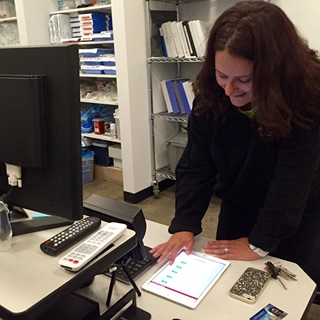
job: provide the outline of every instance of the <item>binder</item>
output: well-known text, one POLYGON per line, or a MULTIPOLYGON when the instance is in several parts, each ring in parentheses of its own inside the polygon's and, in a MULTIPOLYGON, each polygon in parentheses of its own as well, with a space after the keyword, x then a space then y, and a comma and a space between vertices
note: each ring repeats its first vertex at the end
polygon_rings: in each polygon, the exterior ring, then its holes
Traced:
POLYGON ((177 27, 181 43, 184 57, 190 57, 191 55, 189 50, 189 46, 188 46, 186 37, 183 26, 183 22, 182 21, 178 21, 180 22, 177 22, 177 27))
POLYGON ((185 83, 189 81, 178 81, 177 84, 179 92, 182 102, 182 103, 184 107, 185 112, 188 116, 191 113, 192 105, 190 106, 185 90, 184 86, 184 82, 185 83))
POLYGON ((159 29, 159 30, 161 42, 162 47, 163 51, 165 57, 168 57, 168 55, 165 42, 164 37, 163 31, 161 26, 159 29))
POLYGON ((180 58, 184 56, 184 52, 183 51, 179 34, 177 27, 177 23, 176 21, 172 21, 171 20, 170 25, 172 36, 173 41, 177 54, 177 56, 180 58))
POLYGON ((201 57, 205 56, 206 47, 208 34, 208 29, 209 25, 207 22, 200 20, 196 20, 193 22, 195 29, 195 30, 198 36, 198 42, 199 40, 198 47, 198 56, 201 57))
MULTIPOLYGON (((192 82, 190 81, 186 81, 182 83, 183 88, 186 95, 187 101, 188 99, 188 104, 190 111, 191 112, 193 104, 193 99, 194 101, 195 95, 192 86, 192 82)), ((187 113, 187 110, 186 111, 187 113)))
POLYGON ((167 56, 170 57, 172 56, 172 52, 169 44, 169 39, 168 34, 167 27, 166 23, 163 23, 161 26, 162 34, 163 32, 163 37, 167 53, 167 56))
POLYGON ((169 95, 167 89, 166 84, 167 80, 164 80, 160 81, 160 83, 162 91, 166 106, 167 110, 168 113, 172 113, 173 111, 171 104, 169 95))
POLYGON ((195 49, 196 56, 199 57, 200 57, 200 41, 197 29, 194 20, 190 21, 188 23, 190 30, 194 45, 195 49))
POLYGON ((168 57, 177 57, 177 52, 174 43, 172 32, 171 33, 170 21, 163 23, 161 27, 162 27, 163 32, 166 45, 167 53, 168 53, 168 57))
POLYGON ((180 91, 179 86, 181 86, 183 90, 182 84, 183 82, 189 80, 187 79, 183 79, 181 80, 174 80, 173 82, 173 86, 176 97, 180 111, 181 114, 186 114, 186 111, 184 103, 182 99, 182 96, 180 91))
POLYGON ((189 24, 189 21, 183 21, 183 25, 185 32, 188 44, 189 44, 189 49, 191 57, 192 56, 196 56, 196 51, 192 36, 189 24))
POLYGON ((171 105, 173 111, 172 112, 173 114, 177 114, 180 113, 180 110, 175 93, 173 86, 173 80, 167 80, 166 82, 166 86, 168 93, 171 105))

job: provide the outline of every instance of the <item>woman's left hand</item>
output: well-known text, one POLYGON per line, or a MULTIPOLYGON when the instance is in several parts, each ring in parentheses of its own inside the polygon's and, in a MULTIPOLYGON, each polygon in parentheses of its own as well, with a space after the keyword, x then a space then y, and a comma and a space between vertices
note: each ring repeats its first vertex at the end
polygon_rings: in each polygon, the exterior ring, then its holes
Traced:
POLYGON ((213 254, 219 258, 229 260, 257 260, 261 258, 258 254, 254 253, 248 246, 248 238, 242 238, 235 240, 214 240, 210 241, 203 247, 206 253, 213 254))

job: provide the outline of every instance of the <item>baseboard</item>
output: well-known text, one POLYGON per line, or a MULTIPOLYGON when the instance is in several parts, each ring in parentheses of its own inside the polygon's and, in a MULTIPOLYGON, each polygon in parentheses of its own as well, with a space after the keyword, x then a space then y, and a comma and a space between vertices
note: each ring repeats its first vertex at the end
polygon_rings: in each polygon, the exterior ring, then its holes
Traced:
MULTIPOLYGON (((136 204, 141 202, 146 199, 154 195, 153 192, 153 187, 151 186, 147 188, 140 191, 136 193, 132 193, 124 191, 123 193, 124 201, 132 204, 136 204)), ((174 185, 176 180, 166 179, 159 182, 159 191, 164 190, 174 185)))

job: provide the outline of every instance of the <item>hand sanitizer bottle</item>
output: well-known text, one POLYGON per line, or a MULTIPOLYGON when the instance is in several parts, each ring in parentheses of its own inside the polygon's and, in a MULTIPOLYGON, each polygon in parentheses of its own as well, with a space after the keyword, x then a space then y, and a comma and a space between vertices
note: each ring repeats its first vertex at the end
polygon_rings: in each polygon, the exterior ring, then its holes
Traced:
POLYGON ((10 212, 6 205, 1 200, 0 203, 0 251, 6 251, 10 249, 11 247, 12 230, 9 219, 9 214, 10 212))

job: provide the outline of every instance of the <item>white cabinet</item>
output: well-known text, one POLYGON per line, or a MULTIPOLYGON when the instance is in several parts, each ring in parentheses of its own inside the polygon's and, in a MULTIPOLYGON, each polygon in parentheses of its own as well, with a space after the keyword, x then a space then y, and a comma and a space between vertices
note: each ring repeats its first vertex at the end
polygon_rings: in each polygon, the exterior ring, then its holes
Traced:
MULTIPOLYGON (((62 14, 66 15, 68 14, 73 15, 71 14, 102 13, 111 16, 113 15, 112 10, 112 4, 107 4, 85 8, 80 8, 64 10, 55 11, 50 13, 51 15, 62 14)), ((91 73, 80 72, 80 84, 85 82, 95 87, 97 81, 101 81, 105 80, 108 82, 113 82, 117 85, 117 74, 91 73)), ((89 50, 94 49, 108 49, 114 50, 115 45, 113 40, 107 40, 105 41, 83 41, 75 42, 79 45, 79 49, 89 50)), ((109 102, 105 100, 89 99, 81 98, 82 108, 84 110, 87 106, 100 104, 99 105, 113 106, 111 108, 117 108, 119 104, 118 101, 113 101, 109 102)), ((115 143, 121 143, 120 139, 111 138, 111 136, 106 134, 96 134, 93 132, 89 133, 84 133, 81 135, 85 138, 89 139, 89 144, 94 140, 100 140, 107 141, 115 143)), ((79 55, 81 56, 81 52, 79 55)))
MULTIPOLYGON (((146 32, 145 0, 113 0, 110 5, 80 9, 73 9, 64 11, 52 12, 50 14, 65 12, 98 10, 104 7, 110 9, 113 21, 114 42, 108 44, 114 46, 116 63, 116 76, 117 86, 120 124, 123 180, 124 200, 136 204, 152 194, 151 181, 151 153, 150 130, 150 116, 148 110, 148 96, 146 32)), ((97 75, 86 75, 87 78, 97 78, 97 75)), ((90 46, 98 44, 98 43, 88 44, 90 46)), ((100 43, 102 46, 106 43, 100 43)), ((95 139, 96 135, 92 134, 95 139)))

